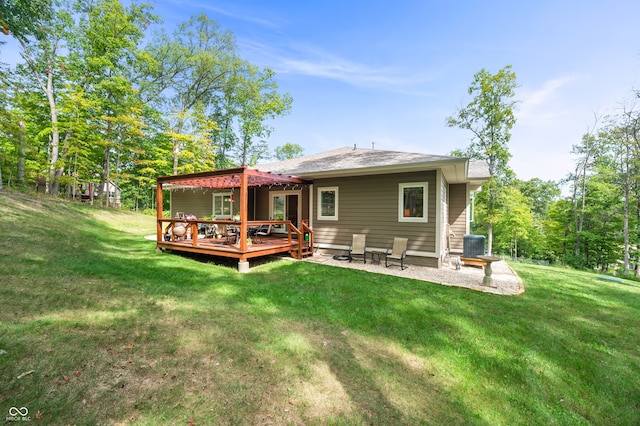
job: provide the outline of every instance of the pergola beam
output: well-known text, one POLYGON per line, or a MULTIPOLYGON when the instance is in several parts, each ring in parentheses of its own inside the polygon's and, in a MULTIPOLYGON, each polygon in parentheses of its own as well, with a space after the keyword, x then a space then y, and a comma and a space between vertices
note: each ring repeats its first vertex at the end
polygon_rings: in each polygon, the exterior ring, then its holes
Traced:
POLYGON ((305 184, 310 183, 301 178, 268 172, 263 172, 256 169, 250 169, 245 166, 239 168, 225 169, 213 171, 158 177, 157 182, 164 185, 170 184, 175 185, 192 186, 196 187, 226 189, 231 188, 240 188, 242 184, 242 178, 247 177, 247 187, 283 184, 305 184))
POLYGON ((239 270, 246 272, 248 268, 247 256, 248 212, 248 188, 266 185, 304 185, 312 183, 301 178, 268 172, 264 172, 244 166, 242 167, 195 173, 157 177, 157 231, 157 242, 163 238, 161 220, 163 216, 163 197, 162 193, 163 185, 179 185, 179 186, 223 189, 240 188, 240 211, 239 250, 241 254, 239 258, 239 270))

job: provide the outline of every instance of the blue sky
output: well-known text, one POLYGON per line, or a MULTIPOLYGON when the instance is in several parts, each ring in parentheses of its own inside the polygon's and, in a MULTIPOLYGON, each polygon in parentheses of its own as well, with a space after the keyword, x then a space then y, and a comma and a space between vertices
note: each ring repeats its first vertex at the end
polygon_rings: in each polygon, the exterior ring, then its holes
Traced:
POLYGON ((536 1, 438 1, 427 0, 365 1, 292 1, 224 0, 220 1, 150 0, 168 32, 191 16, 204 13, 235 33, 241 56, 257 65, 273 68, 281 91, 290 93, 294 100, 291 113, 270 123, 275 129, 269 141, 272 148, 287 143, 300 144, 308 154, 351 145, 380 149, 442 154, 469 145, 470 133, 446 127, 446 118, 469 100, 467 90, 476 72, 483 68, 493 73, 511 63, 519 85, 515 96, 520 103, 510 145, 513 157, 510 163, 519 178, 562 179, 574 166, 569 150, 594 123, 594 116, 613 113, 632 98, 631 89, 640 89, 640 34, 637 23, 640 7, 638 0, 584 1, 540 0, 536 1))

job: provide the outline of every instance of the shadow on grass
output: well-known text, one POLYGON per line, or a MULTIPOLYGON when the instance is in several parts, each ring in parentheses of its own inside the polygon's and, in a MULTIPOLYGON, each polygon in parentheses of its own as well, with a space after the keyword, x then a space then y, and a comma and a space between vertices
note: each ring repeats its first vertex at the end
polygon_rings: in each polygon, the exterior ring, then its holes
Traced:
POLYGON ((532 266, 515 265, 528 290, 519 297, 504 297, 370 273, 293 261, 267 262, 245 275, 237 274, 234 264, 213 265, 206 258, 157 254, 154 243, 143 239, 144 232, 131 234, 126 223, 110 224, 94 219, 88 207, 58 205, 45 211, 15 206, 9 220, 0 223, 0 232, 8 243, 0 248, 2 275, 8 284, 0 287, 1 348, 11 349, 0 361, 3 377, 16 377, 38 360, 37 384, 18 379, 0 384, 0 399, 13 405, 28 401, 61 423, 122 422, 131 416, 141 421, 186 422, 192 415, 204 423, 297 423, 414 424, 418 423, 491 424, 631 424, 639 422, 640 361, 637 355, 639 292, 633 287, 595 281, 591 275, 532 266), (332 392, 347 396, 342 404, 330 397, 332 392))

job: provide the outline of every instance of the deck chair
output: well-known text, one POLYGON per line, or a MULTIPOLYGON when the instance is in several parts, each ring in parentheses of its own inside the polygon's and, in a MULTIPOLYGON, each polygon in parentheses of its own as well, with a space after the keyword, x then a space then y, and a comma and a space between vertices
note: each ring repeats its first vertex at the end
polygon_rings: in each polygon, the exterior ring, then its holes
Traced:
POLYGON ((389 268, 389 260, 400 262, 401 270, 405 269, 404 262, 406 256, 407 246, 408 239, 395 237, 394 240, 392 249, 387 249, 385 256, 385 266, 389 268))
POLYGON ((238 235, 238 232, 236 227, 234 226, 226 225, 226 243, 235 243, 237 239, 238 235))
POLYGON ((262 237, 270 235, 272 226, 271 224, 264 224, 266 225, 261 225, 255 233, 256 238, 258 239, 260 243, 264 242, 262 237))
POLYGON ((362 256, 363 261, 366 265, 366 234, 353 234, 352 243, 349 249, 349 262, 352 262, 354 256, 362 256))

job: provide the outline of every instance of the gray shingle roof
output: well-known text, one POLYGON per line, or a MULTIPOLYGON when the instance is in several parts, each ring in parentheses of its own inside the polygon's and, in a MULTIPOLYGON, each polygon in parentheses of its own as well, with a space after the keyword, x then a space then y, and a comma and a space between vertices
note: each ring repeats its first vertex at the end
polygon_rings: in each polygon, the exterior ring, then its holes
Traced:
POLYGON ((483 180, 489 179, 490 175, 488 166, 485 160, 473 160, 473 159, 469 161, 468 176, 470 179, 483 180))
POLYGON ((280 162, 264 164, 256 166, 259 170, 298 176, 305 176, 320 172, 374 168, 400 166, 404 166, 412 164, 421 164, 433 162, 462 162, 466 160, 456 157, 382 150, 346 147, 280 162))

